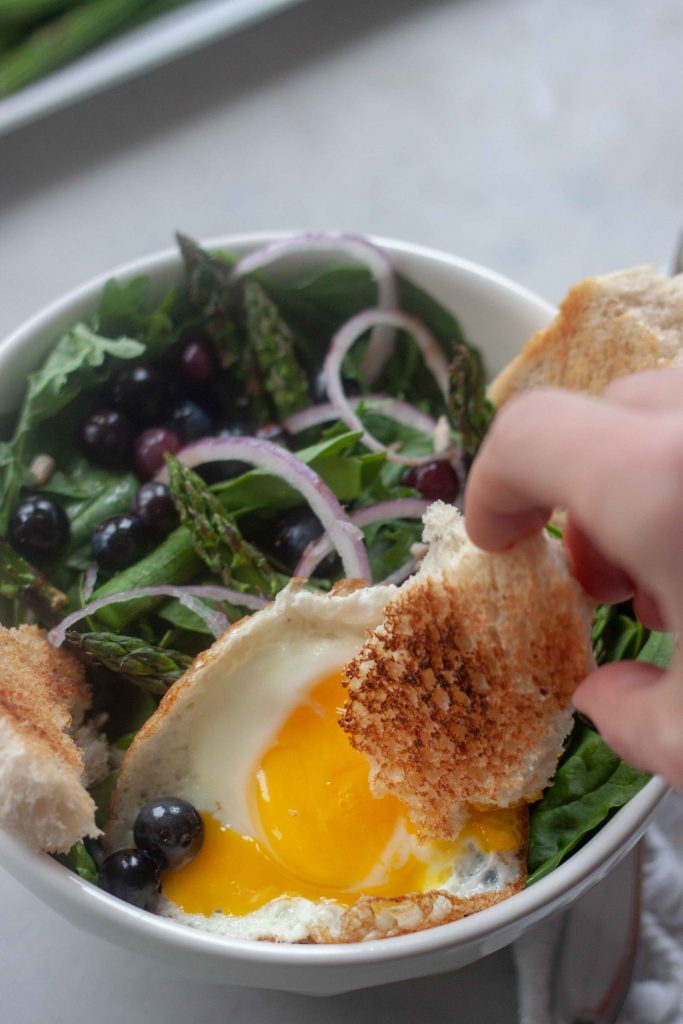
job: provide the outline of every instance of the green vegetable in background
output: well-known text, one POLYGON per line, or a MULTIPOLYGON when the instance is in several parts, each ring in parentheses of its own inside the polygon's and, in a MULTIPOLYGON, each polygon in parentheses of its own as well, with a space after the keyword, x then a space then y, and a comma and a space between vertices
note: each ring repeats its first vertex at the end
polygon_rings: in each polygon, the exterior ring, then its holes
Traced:
POLYGON ((478 351, 463 341, 456 345, 451 364, 450 371, 448 413, 451 426, 464 453, 471 458, 475 455, 496 412, 486 396, 485 377, 483 362, 478 351))
POLYGON ((297 359, 293 334, 274 303, 259 283, 253 280, 245 282, 243 292, 246 321, 247 344, 256 357, 265 390, 273 404, 279 421, 283 421, 292 414, 309 406, 308 384, 306 376, 297 359))
POLYGON ((172 457, 166 456, 169 473, 169 488, 183 526, 189 531, 194 549, 211 571, 227 586, 242 591, 254 592, 273 597, 286 581, 278 576, 258 549, 244 540, 234 519, 198 475, 172 457))
MULTIPOLYGON (((77 3, 73 0, 62 5, 45 0, 26 0, 25 9, 36 18, 35 27, 0 57, 0 97, 10 94, 66 64, 93 47, 162 13, 180 5, 185 0, 93 0, 77 3), (57 14, 43 23, 40 15, 53 12, 57 14), (59 6, 74 8, 59 12, 59 6)), ((16 19, 17 0, 3 0, 8 20, 16 19)), ((0 26, 4 12, 0 5, 0 26)))
POLYGON ((67 597, 49 582, 44 575, 32 566, 8 544, 0 538, 0 597, 10 601, 17 601, 34 611, 41 625, 53 625, 59 618, 59 613, 67 602, 67 597))
POLYGON ((92 858, 85 847, 84 843, 80 841, 71 848, 67 854, 62 854, 56 855, 56 859, 76 874, 95 885, 98 883, 98 870, 92 858))
POLYGON ((136 340, 124 337, 114 340, 97 335, 86 324, 78 324, 64 335, 52 350, 40 369, 29 375, 27 390, 12 440, 0 445, 0 534, 5 532, 9 515, 21 486, 28 481, 28 440, 33 431, 43 422, 59 413, 80 396, 83 390, 105 380, 108 375, 108 364, 111 358, 128 360, 140 356, 145 350, 145 346, 136 340))

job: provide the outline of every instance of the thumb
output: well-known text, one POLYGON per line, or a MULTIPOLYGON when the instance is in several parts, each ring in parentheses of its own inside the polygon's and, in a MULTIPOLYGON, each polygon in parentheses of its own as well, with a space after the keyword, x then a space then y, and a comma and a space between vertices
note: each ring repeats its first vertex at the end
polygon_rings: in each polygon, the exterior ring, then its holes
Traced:
POLYGON ((653 665, 634 661, 622 661, 604 665, 593 672, 579 685, 574 695, 574 706, 594 721, 601 735, 613 751, 633 767, 662 774, 674 785, 683 788, 683 757, 677 754, 675 747, 683 747, 683 707, 677 709, 679 719, 675 724, 668 709, 670 675, 653 665), (672 751, 672 732, 676 734, 677 738, 672 751))

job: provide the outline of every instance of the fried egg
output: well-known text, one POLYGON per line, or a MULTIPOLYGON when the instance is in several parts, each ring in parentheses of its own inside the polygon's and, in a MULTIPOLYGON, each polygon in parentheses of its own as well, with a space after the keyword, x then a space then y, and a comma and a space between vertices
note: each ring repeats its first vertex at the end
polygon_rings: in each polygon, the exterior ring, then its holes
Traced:
POLYGON ((346 941, 398 934, 454 919, 504 898, 525 884, 526 807, 491 811, 472 808, 461 832, 450 840, 421 839, 396 796, 375 797, 369 786, 370 764, 351 744, 338 723, 346 698, 343 667, 360 651, 368 629, 376 628, 397 589, 389 586, 354 589, 347 584, 332 595, 314 595, 294 583, 280 594, 273 605, 236 625, 197 660, 137 736, 124 760, 106 836, 111 849, 130 845, 132 823, 144 801, 160 795, 181 796, 195 805, 204 822, 204 844, 188 865, 163 872, 158 912, 195 927, 236 937, 285 941, 346 941))

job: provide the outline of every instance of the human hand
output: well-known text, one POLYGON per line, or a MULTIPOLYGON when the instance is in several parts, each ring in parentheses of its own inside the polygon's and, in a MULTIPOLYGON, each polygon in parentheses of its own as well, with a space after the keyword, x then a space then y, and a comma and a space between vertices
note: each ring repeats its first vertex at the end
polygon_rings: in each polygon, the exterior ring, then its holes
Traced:
MULTIPOLYGON (((554 507, 569 511, 564 539, 575 577, 593 598, 607 604, 632 598, 637 616, 647 628, 683 631, 683 370, 660 370, 615 380, 600 399, 557 389, 535 389, 510 402, 497 415, 472 468, 465 497, 466 527, 473 542, 486 550, 499 551, 545 526, 554 507)), ((575 692, 574 705, 592 719, 611 748, 633 766, 662 774, 675 786, 683 789, 683 663, 677 654, 668 672, 634 660, 605 665, 592 672, 575 692)))

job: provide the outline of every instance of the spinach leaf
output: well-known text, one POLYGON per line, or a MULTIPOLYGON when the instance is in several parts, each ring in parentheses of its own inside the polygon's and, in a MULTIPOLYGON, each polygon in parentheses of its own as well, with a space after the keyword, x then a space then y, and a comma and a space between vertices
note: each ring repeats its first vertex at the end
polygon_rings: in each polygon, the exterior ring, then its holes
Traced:
POLYGON ((595 732, 580 724, 575 727, 569 746, 552 782, 539 801, 532 806, 530 821, 531 828, 528 858, 529 875, 528 884, 535 882, 550 872, 617 809, 629 801, 650 780, 647 774, 632 768, 621 761, 595 732))
MULTIPOLYGON (((531 810, 531 830, 528 860, 530 884, 550 872, 617 809, 629 801, 649 780, 650 776, 627 765, 618 758, 597 733, 582 724, 577 723, 552 783, 531 810)), ((652 631, 636 658, 667 669, 675 650, 675 641, 671 634, 652 631)), ((604 611, 598 616, 598 631, 602 630, 611 613, 604 611)))

